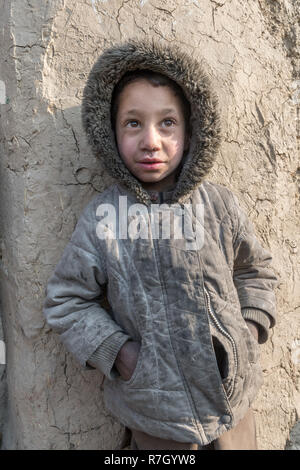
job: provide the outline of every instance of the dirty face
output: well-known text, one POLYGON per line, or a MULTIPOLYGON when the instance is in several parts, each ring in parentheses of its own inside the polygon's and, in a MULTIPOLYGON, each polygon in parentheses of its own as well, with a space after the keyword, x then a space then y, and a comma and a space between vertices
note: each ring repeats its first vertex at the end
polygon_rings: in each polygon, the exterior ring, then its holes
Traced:
POLYGON ((119 103, 116 118, 116 137, 119 153, 125 164, 130 171, 142 184, 145 189, 163 191, 174 184, 176 170, 188 145, 185 129, 185 121, 181 102, 172 89, 167 86, 154 86, 144 79, 127 84, 119 98, 119 103))

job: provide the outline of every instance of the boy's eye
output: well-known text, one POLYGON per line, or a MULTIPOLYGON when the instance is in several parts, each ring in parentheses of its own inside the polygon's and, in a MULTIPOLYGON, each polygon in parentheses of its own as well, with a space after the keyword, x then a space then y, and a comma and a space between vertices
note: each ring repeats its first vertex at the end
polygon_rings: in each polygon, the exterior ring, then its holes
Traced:
MULTIPOLYGON (((137 120, 136 120, 130 119, 132 120, 128 120, 125 124, 126 127, 132 128, 136 128, 140 126, 140 122, 137 120)), ((165 127, 171 127, 175 124, 175 120, 173 119, 164 119, 162 122, 162 126, 165 127)))
POLYGON ((131 120, 127 122, 126 125, 128 127, 136 128, 138 125, 138 121, 136 120, 131 120))
POLYGON ((170 127, 174 124, 175 124, 175 121, 172 119, 164 119, 163 124, 165 125, 163 126, 170 127))

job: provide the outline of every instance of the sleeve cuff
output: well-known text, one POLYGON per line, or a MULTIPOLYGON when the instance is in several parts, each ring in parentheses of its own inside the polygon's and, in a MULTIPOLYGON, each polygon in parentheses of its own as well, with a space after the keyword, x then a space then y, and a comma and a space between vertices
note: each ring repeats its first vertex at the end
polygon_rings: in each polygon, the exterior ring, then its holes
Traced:
POLYGON ((258 309, 254 308, 246 307, 247 308, 242 308, 242 315, 245 320, 250 320, 258 324, 259 330, 259 336, 258 340, 259 344, 263 344, 264 343, 268 340, 269 330, 271 323, 268 313, 263 310, 258 309))
POLYGON ((108 379, 112 380, 120 375, 114 365, 115 360, 118 353, 125 342, 131 339, 129 336, 119 331, 118 331, 113 334, 104 340, 101 344, 91 356, 87 361, 87 365, 93 366, 101 371, 108 379))

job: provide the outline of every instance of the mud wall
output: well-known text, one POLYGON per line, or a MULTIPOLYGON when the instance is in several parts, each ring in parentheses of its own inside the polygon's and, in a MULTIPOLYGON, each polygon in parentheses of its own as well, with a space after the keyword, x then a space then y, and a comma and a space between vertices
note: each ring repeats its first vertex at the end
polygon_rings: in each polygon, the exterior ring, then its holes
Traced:
POLYGON ((42 313, 45 286, 71 235, 80 212, 97 191, 101 191, 111 182, 89 150, 81 127, 80 110, 82 91, 91 66, 106 46, 133 37, 152 37, 163 42, 174 42, 194 57, 203 57, 209 66, 208 72, 219 96, 222 114, 223 142, 210 179, 227 185, 235 191, 254 224, 261 241, 274 255, 274 269, 280 281, 277 291, 278 320, 267 344, 260 347, 265 383, 255 403, 259 448, 264 449, 296 448, 299 442, 296 422, 300 419, 300 400, 299 377, 300 351, 299 189, 300 181, 299 145, 300 131, 299 0, 253 0, 246 3, 240 0, 204 1, 118 0, 55 0, 44 2, 37 0, 0 0, 1 19, 0 52, 0 88, 1 216, 2 257, 0 266, 3 333, 6 349, 6 363, 0 375, 0 401, 4 449, 114 449, 120 441, 123 427, 104 409, 100 385, 102 377, 98 371, 84 371, 66 351, 45 323, 42 313))

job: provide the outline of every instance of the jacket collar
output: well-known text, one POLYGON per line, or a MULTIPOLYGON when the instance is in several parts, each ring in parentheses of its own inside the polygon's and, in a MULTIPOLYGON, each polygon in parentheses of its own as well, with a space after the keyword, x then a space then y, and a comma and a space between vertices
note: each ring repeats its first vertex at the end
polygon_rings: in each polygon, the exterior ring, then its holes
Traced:
POLYGON ((169 190, 163 191, 147 190, 148 193, 151 201, 151 203, 160 203, 158 204, 167 203, 171 203, 173 194, 176 187, 176 185, 172 186, 174 187, 167 189, 169 190))
MULTIPOLYGON (((174 186, 167 188, 169 189, 165 191, 145 190, 148 196, 149 200, 149 204, 153 204, 157 203, 158 204, 167 203, 169 204, 173 202, 173 194, 176 187, 176 184, 172 185, 174 186)), ((131 191, 122 183, 118 183, 117 185, 121 194, 129 196, 131 194, 132 196, 132 191, 131 191)))

